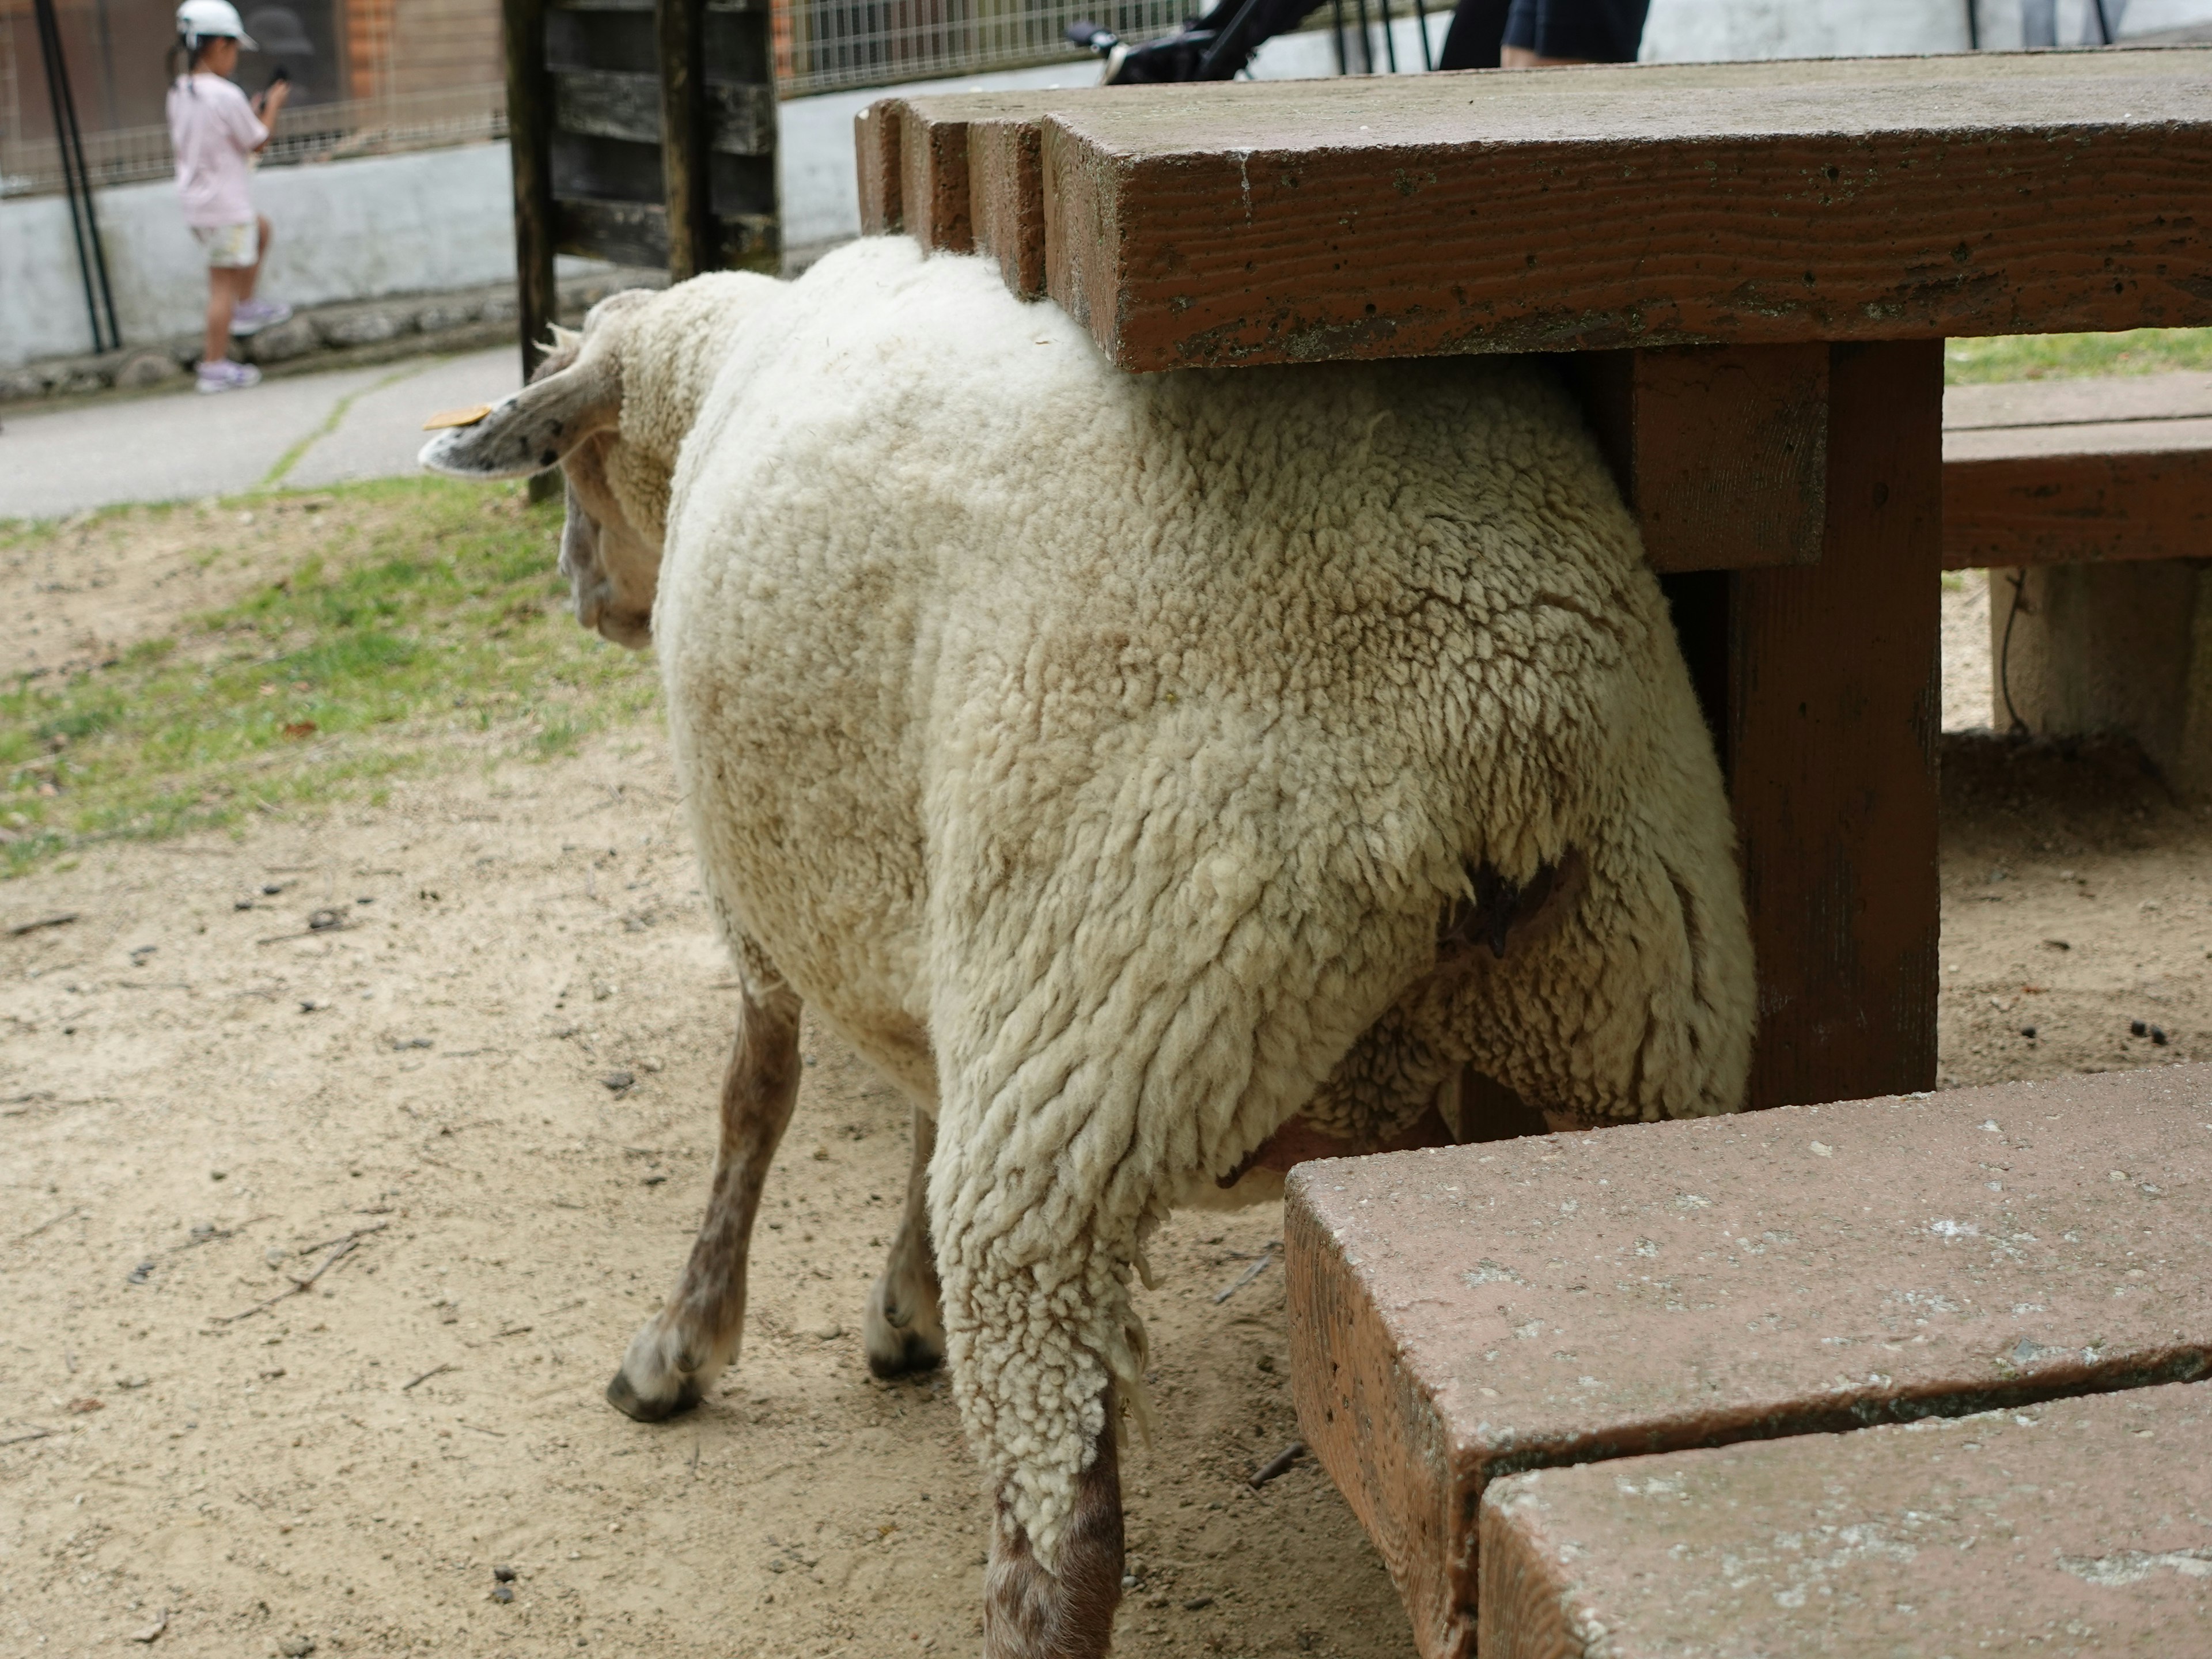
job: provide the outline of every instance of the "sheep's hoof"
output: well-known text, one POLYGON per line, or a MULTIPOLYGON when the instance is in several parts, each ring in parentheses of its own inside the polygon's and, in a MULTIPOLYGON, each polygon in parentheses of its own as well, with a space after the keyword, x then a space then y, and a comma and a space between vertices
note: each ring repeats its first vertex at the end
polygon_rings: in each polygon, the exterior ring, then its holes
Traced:
POLYGON ((936 1369, 945 1359, 941 1319, 937 1315, 933 1298, 918 1306, 902 1305, 887 1289, 891 1275, 887 1273, 872 1290, 864 1320, 863 1345, 869 1369, 876 1376, 886 1379, 936 1369))
POLYGON ((702 1395, 695 1379, 686 1376, 672 1396, 665 1400, 647 1399, 637 1394, 624 1369, 617 1370, 605 1390, 607 1401, 623 1414, 637 1421, 649 1423, 663 1421, 682 1414, 699 1404, 702 1395))
POLYGON ((919 1332, 910 1329, 898 1329, 886 1326, 880 1335, 872 1332, 865 1346, 868 1367, 874 1376, 885 1379, 933 1370, 943 1363, 942 1347, 919 1332))

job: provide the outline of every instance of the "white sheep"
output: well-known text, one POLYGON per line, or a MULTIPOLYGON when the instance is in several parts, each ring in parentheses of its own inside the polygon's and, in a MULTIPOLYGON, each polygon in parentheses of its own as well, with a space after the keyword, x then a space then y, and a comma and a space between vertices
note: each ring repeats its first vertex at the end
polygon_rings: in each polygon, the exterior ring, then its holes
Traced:
POLYGON ((1276 1191, 1291 1156, 1402 1139, 1464 1064, 1544 1107, 1593 1118, 1646 1119, 1735 1109, 1747 1079, 1753 1007, 1751 954, 1722 781, 1656 578, 1573 403, 1540 366, 1480 358, 1133 376, 1115 370, 1061 312, 1010 297, 994 265, 878 238, 835 252, 793 283, 728 274, 604 303, 543 376, 482 422, 434 440, 424 464, 459 477, 514 477, 562 459, 571 495, 562 556, 583 623, 660 653, 675 757, 711 901, 744 988, 710 1212, 675 1296, 633 1341, 609 1396, 635 1417, 660 1418, 697 1401, 738 1347, 747 1241, 764 1173, 793 1103, 801 999, 912 1100, 918 1139, 907 1223, 867 1310, 869 1363, 884 1372, 950 1358, 960 1410, 997 1497, 984 1650, 996 1659, 1103 1654, 1122 1571, 1116 1419, 1145 1411, 1142 1330, 1127 1291, 1149 1232, 1177 1204, 1276 1191))

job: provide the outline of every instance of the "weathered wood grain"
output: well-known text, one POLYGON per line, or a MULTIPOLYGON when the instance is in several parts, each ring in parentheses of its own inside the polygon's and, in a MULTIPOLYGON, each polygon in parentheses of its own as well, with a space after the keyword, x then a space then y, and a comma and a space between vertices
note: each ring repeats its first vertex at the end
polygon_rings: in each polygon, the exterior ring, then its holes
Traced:
POLYGON ((1044 222, 1041 170, 1041 134, 1033 122, 984 118, 969 125, 969 207, 973 251, 996 258, 1008 289, 1025 301, 1044 295, 1044 222))
POLYGON ((1948 568, 2212 557, 2212 447, 2185 450, 2022 455, 1947 460, 1943 471, 1944 562, 1948 568))
POLYGON ((708 128, 702 12, 697 0, 656 0, 654 14, 659 72, 653 102, 661 173, 670 281, 684 282, 715 264, 709 206, 708 128))
POLYGON ((902 171, 900 151, 902 125, 896 100, 883 100, 860 111, 854 118, 854 139, 860 227, 863 235, 895 234, 903 228, 902 193, 902 171))
POLYGON ((930 106, 935 100, 900 100, 896 106, 901 130, 898 145, 902 228, 929 252, 967 252, 972 250, 968 140, 969 119, 963 111, 945 118, 930 106))
MULTIPOLYGON (((1260 82, 1003 94, 999 117, 1039 125, 1048 292, 1126 368, 1436 354, 1963 335, 2212 323, 2212 50, 2166 50, 1778 64, 1607 66, 1372 81, 1260 82)), ((950 124, 958 99, 902 100, 950 124)))
POLYGON ((1820 563, 1804 568, 1742 570, 1726 577, 1727 700, 1723 743, 1759 969, 1759 1011, 1749 1101, 1758 1108, 1929 1089, 1935 1085, 1938 917, 1936 738, 1940 728, 1941 342, 1840 345, 1832 350, 1824 537, 1820 563))
MULTIPOLYGON (((552 75, 557 124, 563 131, 643 143, 660 143, 660 100, 658 77, 649 74, 596 70, 563 70, 552 75)), ((704 87, 710 148, 724 153, 761 155, 773 151, 775 139, 775 102, 772 88, 723 84, 709 80, 704 87)))
POLYGON ((561 198, 555 201, 552 216, 556 234, 556 246, 559 251, 646 267, 665 267, 668 244, 665 207, 659 203, 561 198))
POLYGON ((1489 1609, 1478 1515, 1491 1483, 1521 1473, 1713 1446, 1806 1437, 2203 1377, 2212 1370, 2212 1313, 2200 1292, 2212 1191, 2193 1141, 2212 1084, 2212 1067, 2170 1068, 1304 1164, 1291 1173, 1284 1216, 1291 1385, 1303 1435, 1358 1516, 1397 1583, 1425 1659, 1471 1659, 1489 1609), (2111 1241, 2152 1234, 2164 1253, 2119 1295, 2111 1241), (2003 1191, 1990 1191, 1990 1164, 2004 1165, 2003 1191))
POLYGON ((502 20, 507 46, 505 66, 516 247, 520 348, 525 383, 540 362, 557 309, 555 259, 556 233, 554 222, 550 145, 553 118, 552 100, 548 96, 546 9, 544 0, 502 0, 502 20))
POLYGON ((1637 513, 1650 563, 1661 573, 1808 563, 1819 558, 1823 525, 1828 401, 1828 354, 1824 345, 1672 348, 1643 351, 1575 354, 1567 361, 1583 384, 1586 404, 1627 504, 1637 513))
POLYGON ((2212 1446, 2212 1389, 2178 1382, 1942 1425, 1896 1425, 1508 1477, 1486 1491, 1480 1522, 1482 1659, 1668 1658, 1686 1655, 1945 1655, 2064 1652, 2093 1629, 2094 1649, 2115 1654, 2181 1655, 2203 1649, 2212 1631, 2212 1587, 2199 1568, 2203 1534, 2192 1516, 2212 1446))

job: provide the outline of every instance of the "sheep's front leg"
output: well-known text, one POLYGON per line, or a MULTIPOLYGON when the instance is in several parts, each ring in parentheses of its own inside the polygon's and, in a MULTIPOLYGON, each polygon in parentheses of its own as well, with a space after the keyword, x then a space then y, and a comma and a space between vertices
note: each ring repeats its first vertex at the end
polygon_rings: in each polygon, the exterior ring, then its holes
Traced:
POLYGON ((799 1079, 799 1000, 780 988, 758 1000, 746 994, 721 1095, 721 1142, 706 1217, 674 1296, 636 1334, 605 1393, 610 1404, 640 1421, 659 1421, 695 1406, 737 1353, 743 1329, 749 1244, 764 1180, 793 1109, 799 1079))
POLYGON ((1116 1403, 1110 1386, 1103 1394, 1104 1420, 1091 1464, 1079 1475, 1073 1508, 1061 1534, 1055 1569, 1048 1570, 1036 1559, 1025 1532, 1000 1497, 985 1591, 985 1659, 1099 1659, 1110 1647, 1114 1614, 1121 1597, 1124 1560, 1123 1519, 1118 1471, 1116 1403))
POLYGON ((933 1369, 943 1362, 945 1346, 939 1276, 930 1237, 926 1207, 928 1164, 935 1146, 936 1121, 917 1109, 914 1115, 914 1147, 903 1217, 884 1271, 870 1294, 864 1321, 864 1347, 870 1370, 882 1378, 933 1369))

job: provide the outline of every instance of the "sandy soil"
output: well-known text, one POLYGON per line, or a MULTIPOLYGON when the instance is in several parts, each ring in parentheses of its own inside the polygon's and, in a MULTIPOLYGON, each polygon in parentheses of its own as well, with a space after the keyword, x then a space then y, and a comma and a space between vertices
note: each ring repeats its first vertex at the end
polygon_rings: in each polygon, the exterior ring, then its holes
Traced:
MULTIPOLYGON (((246 507, 209 501, 165 508, 138 507, 106 514, 77 514, 46 531, 0 545, 0 614, 10 620, 0 635, 0 677, 76 671, 105 661, 139 641, 167 635, 179 618, 228 604, 296 567, 301 556, 302 520, 329 507, 331 497, 294 494, 246 507)), ((354 505, 349 518, 376 517, 377 507, 354 505)))
MULTIPOLYGON (((974 1651, 987 1510, 941 1380, 877 1383, 861 1364, 858 1322, 904 1182, 907 1130, 895 1098, 832 1039, 812 1032, 801 1105, 771 1185, 744 1358, 718 1397, 675 1425, 641 1427, 607 1409, 599 1394, 629 1334, 669 1286, 702 1208, 731 992, 693 882, 657 733, 641 728, 595 739, 577 758, 398 785, 386 805, 161 846, 112 846, 0 889, 0 926, 76 913, 0 947, 0 1654, 107 1653, 161 1626, 151 1651, 223 1656, 290 1652, 768 1656, 974 1651), (515 1569, 512 1602, 493 1600, 495 1565, 515 1569), (316 909, 342 912, 343 929, 307 930, 316 909)), ((2118 751, 2024 751, 1988 738, 1954 737, 1946 750, 1942 1046, 1947 1083, 2027 1077, 2212 1054, 2205 946, 2212 829, 2118 751)), ((1164 1431, 1127 1462, 1136 1587, 1124 1605, 1122 1652, 1406 1659, 1408 1630, 1382 1568, 1340 1498, 1309 1462, 1255 1495, 1243 1476, 1292 1438, 1279 1264, 1237 1288, 1277 1233, 1277 1212, 1179 1220, 1156 1252, 1163 1286, 1146 1295, 1164 1431)), ((1947 644, 1954 680, 1975 672, 1970 617, 1947 644)))

